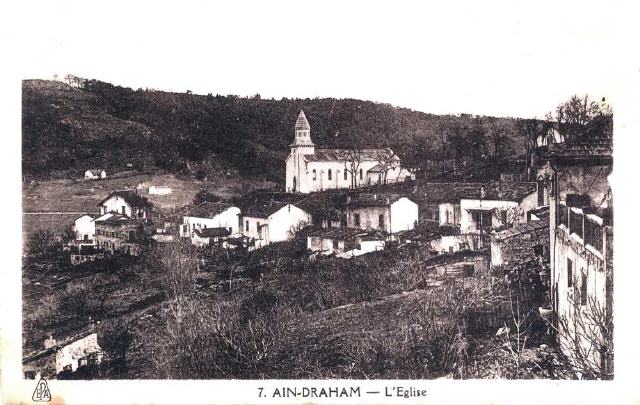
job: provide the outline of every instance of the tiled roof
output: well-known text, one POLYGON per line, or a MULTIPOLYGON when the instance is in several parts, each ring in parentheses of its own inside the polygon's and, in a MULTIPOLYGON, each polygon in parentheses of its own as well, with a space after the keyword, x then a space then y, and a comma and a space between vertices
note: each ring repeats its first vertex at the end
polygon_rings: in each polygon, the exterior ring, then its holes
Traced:
POLYGON ((202 218, 212 218, 216 215, 221 213, 227 209, 233 207, 233 204, 224 202, 206 202, 194 207, 191 207, 185 212, 184 216, 188 216, 202 218))
POLYGON ((235 200, 243 215, 265 218, 290 203, 297 206, 297 202, 309 196, 301 194, 279 192, 260 190, 256 190, 240 197, 235 200))
POLYGON ((295 125, 295 130, 310 130, 310 126, 305 114, 303 110, 301 110, 297 118, 295 125))
POLYGON ((285 207, 288 203, 285 202, 270 201, 266 202, 257 202, 246 207, 243 211, 243 215, 246 216, 261 218, 268 218, 272 214, 285 207))
POLYGON ((560 159, 577 161, 590 160, 608 160, 612 159, 613 149, 611 144, 604 142, 599 142, 595 143, 591 142, 579 142, 575 143, 560 143, 549 145, 543 155, 547 159, 560 159))
POLYGON ((531 232, 545 228, 548 228, 549 224, 548 218, 543 220, 532 221, 503 230, 493 235, 492 234, 492 238, 498 241, 501 241, 516 236, 531 232))
MULTIPOLYGON (((304 159, 309 162, 324 161, 347 161, 349 154, 352 150, 348 149, 322 149, 316 149, 314 155, 303 155, 304 159)), ((357 152, 359 155, 360 161, 379 161, 378 157, 382 149, 370 148, 365 149, 361 149, 357 152)))
POLYGON ((135 192, 131 190, 119 190, 111 193, 106 197, 100 201, 97 205, 100 206, 106 201, 111 198, 115 196, 121 197, 129 204, 134 207, 151 207, 152 205, 148 200, 148 199, 139 195, 135 192))
POLYGON ((386 207, 399 200, 404 196, 400 194, 382 193, 358 193, 351 196, 350 201, 347 201, 346 205, 350 207, 386 207))
POLYGON ((206 238, 209 237, 216 237, 227 236, 231 234, 230 230, 229 229, 222 227, 214 227, 216 228, 196 229, 194 232, 200 237, 206 238))
POLYGON ((307 235, 310 236, 323 238, 330 239, 345 239, 354 238, 360 236, 367 236, 367 231, 361 229, 338 227, 334 228, 311 228, 307 235))
POLYGON ((415 202, 424 204, 453 203, 459 203, 460 199, 479 199, 481 196, 481 189, 484 189, 484 200, 519 201, 537 190, 537 186, 535 182, 499 182, 478 183, 446 182, 412 182, 392 184, 384 186, 384 190, 403 195, 415 202))

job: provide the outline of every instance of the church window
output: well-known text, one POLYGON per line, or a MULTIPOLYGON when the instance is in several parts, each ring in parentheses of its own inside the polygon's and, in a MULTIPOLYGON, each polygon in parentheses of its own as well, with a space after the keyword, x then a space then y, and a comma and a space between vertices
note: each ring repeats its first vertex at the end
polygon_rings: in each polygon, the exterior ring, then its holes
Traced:
POLYGON ((345 169, 343 172, 343 177, 345 181, 348 180, 347 174, 348 176, 348 171, 345 169))
POLYGON ((245 231, 247 231, 248 233, 249 229, 249 221, 247 221, 249 220, 245 221, 245 231))
POLYGON ((358 214, 354 214, 354 222, 355 226, 359 227, 360 225, 360 215, 358 214))
POLYGON ((380 214, 378 218, 378 228, 380 229, 384 229, 384 214, 380 214))
POLYGON ((332 180, 332 169, 328 169, 328 180, 332 180))
POLYGON ((363 169, 360 169, 359 173, 359 177, 361 181, 363 178, 363 169))
POLYGON ((314 181, 318 179, 317 178, 316 169, 313 169, 312 172, 312 178, 314 181))

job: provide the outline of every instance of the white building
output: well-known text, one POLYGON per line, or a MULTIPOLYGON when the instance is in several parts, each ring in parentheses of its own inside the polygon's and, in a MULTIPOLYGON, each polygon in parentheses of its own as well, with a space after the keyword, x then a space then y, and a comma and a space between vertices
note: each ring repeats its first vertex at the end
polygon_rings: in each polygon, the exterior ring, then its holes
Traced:
POLYGON ((92 365, 96 365, 101 363, 103 355, 103 351, 97 343, 97 333, 91 333, 87 335, 71 342, 58 348, 56 352, 55 367, 58 374, 64 371, 71 372, 75 372, 81 366, 92 365))
POLYGON ((152 186, 148 188, 148 193, 151 195, 167 195, 172 193, 172 189, 170 187, 166 186, 152 186))
POLYGON ((107 177, 106 171, 102 169, 89 169, 85 171, 85 176, 84 174, 85 179, 89 180, 93 180, 104 179, 107 177))
POLYGON ((74 222, 73 229, 75 233, 77 241, 81 241, 87 243, 93 243, 95 236, 95 226, 94 217, 88 214, 85 214, 78 218, 74 222))
POLYGON ((255 204, 246 208, 242 215, 242 235, 256 240, 256 247, 261 247, 276 242, 290 240, 295 232, 311 221, 311 215, 305 211, 290 203, 275 202, 264 204, 255 204))
POLYGON ((535 183, 524 183, 526 187, 518 189, 513 189, 497 195, 489 195, 479 198, 462 198, 460 201, 460 232, 464 234, 488 232, 502 226, 513 226, 513 225, 526 222, 526 215, 528 211, 538 207, 535 183), (532 188, 527 188, 527 184, 532 188))
POLYGON ((105 198, 97 204, 100 208, 101 216, 112 211, 130 218, 149 218, 152 205, 147 199, 130 190, 119 190, 111 193, 105 198))
POLYGON ((417 204, 406 197, 395 194, 385 194, 361 193, 359 195, 348 197, 346 205, 346 215, 347 227, 368 230, 377 230, 389 233, 395 233, 410 230, 414 228, 418 222, 419 215, 418 213, 419 209, 417 204))
POLYGON ((357 150, 343 149, 324 149, 316 148, 310 137, 310 126, 302 109, 295 123, 295 135, 294 142, 290 145, 291 151, 286 161, 286 191, 306 193, 330 189, 351 188, 386 182, 391 183, 405 180, 411 174, 406 170, 401 168, 399 158, 389 149, 361 149, 357 150))
POLYGON ((240 232, 239 222, 241 213, 240 208, 227 203, 211 202, 206 202, 196 207, 183 216, 183 223, 180 227, 180 237, 193 237, 193 233, 197 230, 201 230, 211 228, 225 228, 229 230, 231 235, 238 235, 240 232))

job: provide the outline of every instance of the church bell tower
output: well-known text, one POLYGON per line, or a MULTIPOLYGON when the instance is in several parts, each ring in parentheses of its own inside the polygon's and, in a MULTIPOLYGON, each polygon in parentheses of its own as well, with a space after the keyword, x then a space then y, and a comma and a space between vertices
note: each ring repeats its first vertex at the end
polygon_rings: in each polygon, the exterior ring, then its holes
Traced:
POLYGON ((291 149, 290 155, 287 161, 287 167, 286 190, 292 192, 305 192, 306 186, 306 177, 307 175, 303 155, 313 155, 315 152, 315 146, 312 141, 310 135, 310 125, 303 110, 301 110, 295 123, 294 129, 295 135, 293 143, 289 145, 291 149))

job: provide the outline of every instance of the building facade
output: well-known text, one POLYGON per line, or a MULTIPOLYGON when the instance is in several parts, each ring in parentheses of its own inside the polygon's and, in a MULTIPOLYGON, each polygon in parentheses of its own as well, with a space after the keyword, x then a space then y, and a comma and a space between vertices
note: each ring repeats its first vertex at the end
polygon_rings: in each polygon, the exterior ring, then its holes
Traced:
POLYGON ((131 218, 146 219, 150 218, 150 214, 152 205, 146 198, 139 195, 134 191, 130 190, 119 190, 111 193, 105 198, 97 204, 100 209, 100 214, 103 215, 110 212, 115 212, 126 217, 131 218))
POLYGON ((187 214, 183 216, 183 222, 180 228, 180 237, 192 237, 195 231, 211 228, 224 228, 228 229, 231 235, 238 235, 240 232, 240 219, 241 212, 239 208, 230 204, 212 202, 208 202, 196 207, 187 214))
POLYGON ((608 335, 612 329, 613 281, 613 212, 611 192, 608 182, 612 169, 612 146, 610 137, 592 138, 587 141, 562 143, 549 146, 542 153, 544 164, 539 167, 538 177, 548 191, 550 221, 549 232, 551 273, 550 278, 550 295, 561 350, 579 367, 580 372, 589 374, 596 378, 607 378, 612 376, 612 336, 608 335))
POLYGON ((294 142, 290 145, 291 151, 286 161, 286 191, 305 193, 332 189, 351 188, 381 183, 389 183, 402 181, 410 177, 410 173, 401 167, 399 158, 389 149, 324 149, 316 148, 310 137, 311 127, 302 109, 295 123, 294 132, 294 142))
POLYGON ((346 205, 346 225, 350 228, 357 228, 365 230, 376 230, 388 233, 390 234, 414 229, 418 222, 419 216, 419 209, 417 204, 406 197, 402 197, 398 195, 384 194, 361 193, 348 199, 346 205))

